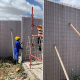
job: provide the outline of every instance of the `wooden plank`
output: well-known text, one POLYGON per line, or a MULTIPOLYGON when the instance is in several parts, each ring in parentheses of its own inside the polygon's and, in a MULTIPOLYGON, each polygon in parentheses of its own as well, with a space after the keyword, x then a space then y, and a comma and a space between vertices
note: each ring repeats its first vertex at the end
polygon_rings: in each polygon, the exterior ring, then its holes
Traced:
POLYGON ((58 57, 63 70, 67 80, 70 80, 66 70, 64 66, 63 62, 58 51, 57 47, 55 45, 55 49, 58 57))
POLYGON ((14 48, 13 37, 13 31, 11 29, 11 36, 12 42, 12 46, 13 58, 14 60, 14 48))
POLYGON ((32 35, 32 37, 43 37, 43 35, 32 35))
POLYGON ((76 28, 70 23, 70 25, 79 36, 80 36, 80 34, 76 28))

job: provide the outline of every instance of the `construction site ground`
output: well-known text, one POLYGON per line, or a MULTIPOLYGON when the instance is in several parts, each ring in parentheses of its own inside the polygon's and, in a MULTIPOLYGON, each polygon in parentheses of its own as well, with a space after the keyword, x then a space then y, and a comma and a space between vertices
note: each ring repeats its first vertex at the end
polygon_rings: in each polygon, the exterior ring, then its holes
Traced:
POLYGON ((14 62, 13 58, 9 57, 5 59, 1 59, 0 57, 0 80, 36 80, 28 76, 28 73, 26 73, 22 65, 23 64, 19 64, 15 65, 14 62))
POLYGON ((32 61, 31 70, 30 68, 30 64, 29 66, 30 62, 31 61, 26 61, 28 62, 24 62, 23 64, 25 71, 27 71, 29 77, 30 77, 36 80, 42 80, 42 70, 43 72, 42 67, 42 62, 38 61, 32 61))

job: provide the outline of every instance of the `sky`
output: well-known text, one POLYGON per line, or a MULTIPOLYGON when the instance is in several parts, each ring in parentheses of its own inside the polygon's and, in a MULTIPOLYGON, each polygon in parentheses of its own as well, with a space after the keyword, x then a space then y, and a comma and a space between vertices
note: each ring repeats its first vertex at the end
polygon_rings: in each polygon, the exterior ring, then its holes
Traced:
MULTIPOLYGON (((34 7, 34 17, 38 17, 42 18, 43 16, 43 0, 0 0, 0 20, 21 20, 22 18, 22 16, 31 16, 31 8, 34 7)), ((50 1, 55 1, 64 3, 74 5, 76 6, 80 6, 80 0, 52 0, 50 1)))

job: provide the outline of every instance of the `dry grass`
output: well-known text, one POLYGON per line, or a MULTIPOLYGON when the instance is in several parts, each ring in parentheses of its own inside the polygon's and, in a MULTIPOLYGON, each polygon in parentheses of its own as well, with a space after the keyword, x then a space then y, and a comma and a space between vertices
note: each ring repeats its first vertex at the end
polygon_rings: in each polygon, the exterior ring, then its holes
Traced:
POLYGON ((8 57, 10 58, 2 59, 0 59, 0 80, 22 80, 26 79, 27 80, 26 77, 27 79, 27 74, 23 74, 22 72, 24 71, 24 67, 23 69, 22 64, 14 65, 13 62, 14 62, 12 58, 8 57), (19 71, 17 72, 16 73, 16 68, 19 68, 19 71))

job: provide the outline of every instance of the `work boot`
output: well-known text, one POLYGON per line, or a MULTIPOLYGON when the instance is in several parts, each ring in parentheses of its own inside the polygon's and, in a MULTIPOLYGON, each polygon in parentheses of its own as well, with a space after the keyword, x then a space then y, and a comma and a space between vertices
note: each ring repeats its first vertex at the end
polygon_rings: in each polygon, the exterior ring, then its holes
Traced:
POLYGON ((16 60, 14 60, 14 65, 16 65, 16 60))
POLYGON ((18 64, 18 60, 16 60, 16 66, 18 64))

